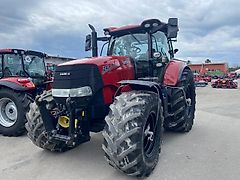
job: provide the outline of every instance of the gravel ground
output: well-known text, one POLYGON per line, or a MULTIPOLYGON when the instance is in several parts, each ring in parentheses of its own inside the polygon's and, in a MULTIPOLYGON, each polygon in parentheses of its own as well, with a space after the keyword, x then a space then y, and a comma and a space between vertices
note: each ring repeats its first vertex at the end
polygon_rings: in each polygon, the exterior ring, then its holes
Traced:
MULTIPOLYGON (((220 89, 214 89, 210 87, 197 88, 197 108, 194 128, 189 134, 169 133, 164 132, 164 139, 162 151, 159 162, 154 172, 148 179, 153 180, 233 180, 239 179, 240 173, 240 130, 240 90, 220 89)), ((73 179, 90 180, 95 179, 99 180, 136 179, 124 175, 113 169, 105 162, 101 148, 101 144, 103 139, 101 134, 93 134, 91 141, 80 146, 68 152, 62 153, 56 153, 48 152, 38 148, 30 142, 26 136, 18 137, 4 137, 0 135, 0 180, 32 180, 36 179, 43 180, 56 179, 60 180, 73 179)))

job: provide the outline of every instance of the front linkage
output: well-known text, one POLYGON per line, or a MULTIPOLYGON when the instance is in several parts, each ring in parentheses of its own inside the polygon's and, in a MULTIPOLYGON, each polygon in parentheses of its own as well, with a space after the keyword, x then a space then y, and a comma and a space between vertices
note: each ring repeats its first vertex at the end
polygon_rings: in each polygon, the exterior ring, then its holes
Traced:
POLYGON ((76 110, 75 101, 73 101, 70 97, 66 99, 66 103, 67 109, 69 113, 69 119, 67 120, 69 125, 68 131, 64 135, 58 133, 59 125, 59 123, 57 123, 62 116, 58 114, 53 115, 48 107, 48 103, 47 100, 43 100, 43 98, 37 97, 35 103, 39 106, 39 110, 42 117, 43 124, 45 127, 46 131, 49 141, 51 141, 58 144, 61 142, 65 143, 69 148, 72 148, 78 145, 88 141, 90 140, 89 129, 89 121, 88 121, 84 110, 77 110, 77 113, 76 110), (76 113, 81 115, 77 117, 81 117, 77 119, 76 119, 76 113))

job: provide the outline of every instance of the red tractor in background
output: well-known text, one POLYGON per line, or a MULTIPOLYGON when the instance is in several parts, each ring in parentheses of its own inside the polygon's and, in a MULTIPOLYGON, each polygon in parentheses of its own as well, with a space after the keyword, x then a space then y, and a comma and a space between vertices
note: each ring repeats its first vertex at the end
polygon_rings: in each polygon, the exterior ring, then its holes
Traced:
POLYGON ((144 20, 140 25, 130 25, 117 28, 113 27, 104 29, 105 37, 98 37, 94 27, 89 25, 92 31, 91 35, 87 35, 85 50, 92 50, 92 58, 76 60, 64 63, 58 66, 55 72, 52 91, 45 91, 42 95, 36 97, 35 102, 30 105, 30 110, 27 114, 28 121, 26 125, 29 137, 36 146, 52 151, 65 151, 73 148, 80 144, 90 140, 90 132, 103 132, 104 141, 102 146, 106 159, 111 166, 129 175, 141 177, 149 176, 157 164, 161 147, 163 127, 168 131, 189 132, 193 127, 195 108, 195 89, 193 75, 190 69, 184 62, 174 59, 174 55, 177 50, 173 49, 172 42, 176 40, 178 29, 178 18, 169 18, 168 23, 164 23, 157 19, 144 20), (97 41, 106 41, 108 48, 107 57, 98 57, 97 41))
POLYGON ((37 94, 41 94, 44 90, 49 89, 48 85, 44 61, 45 54, 39 52, 26 50, 16 49, 0 49, 0 114, 0 133, 7 136, 18 136, 25 133, 26 113, 29 109, 29 104, 37 94))
POLYGON ((207 82, 211 82, 212 79, 211 76, 204 75, 202 78, 204 79, 202 80, 205 80, 207 82))
POLYGON ((195 75, 194 73, 194 78, 195 86, 198 87, 204 87, 208 85, 208 81, 203 78, 204 77, 196 73, 195 75))
POLYGON ((58 65, 51 63, 46 63, 46 65, 47 73, 49 77, 53 77, 54 75, 54 71, 55 73, 56 67, 58 65))

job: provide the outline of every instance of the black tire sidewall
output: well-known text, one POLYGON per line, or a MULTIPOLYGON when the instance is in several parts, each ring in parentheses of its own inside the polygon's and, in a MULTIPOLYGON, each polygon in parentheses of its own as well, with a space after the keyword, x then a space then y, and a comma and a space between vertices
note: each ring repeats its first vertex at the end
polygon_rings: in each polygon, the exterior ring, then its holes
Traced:
MULTIPOLYGON (((144 113, 143 123, 142 128, 141 145, 142 149, 141 150, 143 163, 145 164, 147 170, 146 173, 151 172, 151 169, 154 168, 154 167, 158 161, 160 151, 161 147, 162 127, 161 129, 163 119, 161 119, 160 112, 159 113, 158 118, 156 121, 156 128, 157 128, 154 135, 154 143, 152 151, 150 155, 151 156, 146 156, 144 150, 144 136, 145 138, 144 132, 144 128, 147 122, 148 116, 149 118, 150 113, 154 112, 155 117, 157 118, 158 106, 157 100, 156 102, 151 102, 150 101, 151 105, 146 105, 146 110, 144 113)), ((161 108, 158 110, 161 111, 161 108)), ((160 106, 162 105, 160 104, 159 104, 160 106)))
POLYGON ((188 126, 192 126, 193 124, 194 115, 195 111, 195 107, 196 97, 193 93, 195 92, 195 88, 194 81, 193 77, 192 72, 189 72, 187 76, 187 79, 186 84, 182 85, 186 88, 185 92, 186 94, 188 89, 189 90, 191 94, 192 108, 191 106, 190 114, 185 113, 187 114, 185 114, 186 122, 188 126))
POLYGON ((12 90, 10 89, 1 89, 0 92, 0 99, 5 97, 11 99, 15 104, 17 108, 17 120, 13 125, 9 127, 5 127, 0 124, 0 132, 5 135, 11 135, 16 134, 24 127, 26 120, 25 116, 26 112, 24 108, 24 106, 21 97, 23 98, 25 95, 25 93, 22 93, 22 96, 18 96, 18 94, 12 90))
POLYGON ((120 95, 113 104, 113 107, 110 108, 111 110, 106 119, 107 124, 105 127, 105 133, 103 133, 104 138, 103 149, 105 152, 105 156, 109 164, 119 170, 129 175, 139 177, 145 177, 149 176, 156 166, 158 162, 159 158, 159 154, 161 149, 161 145, 163 116, 163 110, 161 100, 157 94, 153 92, 144 90, 136 90, 127 92, 120 95), (154 118, 156 121, 156 125, 152 124, 150 131, 154 131, 153 127, 156 128, 155 132, 154 143, 148 150, 152 151, 145 154, 144 145, 145 132, 148 125, 148 120, 151 122, 151 119, 147 118, 151 115, 151 112, 154 112, 154 118), (133 117, 129 116, 122 115, 128 112, 126 111, 136 111, 133 117), (121 131, 115 130, 117 129, 121 131))

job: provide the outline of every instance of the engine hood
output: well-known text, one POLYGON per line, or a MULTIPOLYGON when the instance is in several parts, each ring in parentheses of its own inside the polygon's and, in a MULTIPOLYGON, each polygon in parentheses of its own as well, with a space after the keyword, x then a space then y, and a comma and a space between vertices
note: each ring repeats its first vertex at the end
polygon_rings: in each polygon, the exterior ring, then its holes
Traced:
POLYGON ((122 80, 130 80, 134 79, 135 75, 134 68, 134 64, 130 58, 126 56, 108 56, 106 57, 98 57, 82 59, 75 60, 71 61, 58 65, 55 72, 53 84, 53 89, 70 89, 83 87, 88 86, 92 88, 93 94, 102 93, 101 98, 103 95, 104 103, 107 104, 112 103, 112 97, 114 96, 115 92, 119 86, 118 82, 122 80))
POLYGON ((101 74, 104 74, 115 69, 117 69, 125 66, 129 66, 133 67, 133 64, 130 58, 126 56, 106 56, 102 57, 96 57, 80 59, 69 61, 58 65, 59 67, 76 65, 85 64, 92 64, 97 66, 101 74))
POLYGON ((128 59, 129 59, 129 57, 123 56, 104 56, 102 57, 96 57, 80 59, 70 61, 57 65, 60 66, 65 66, 77 64, 94 64, 98 66, 99 66, 109 63, 107 62, 116 61, 122 61, 128 59))

